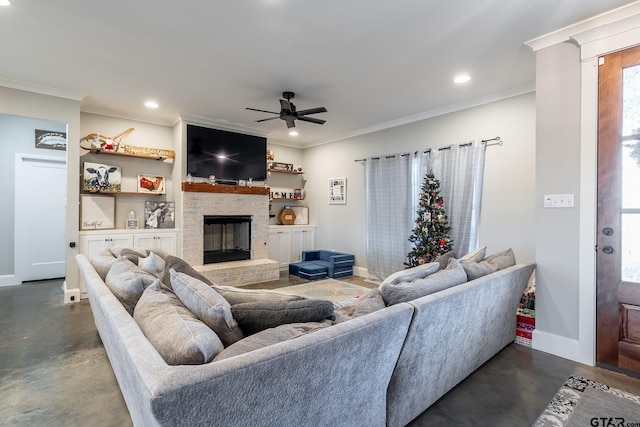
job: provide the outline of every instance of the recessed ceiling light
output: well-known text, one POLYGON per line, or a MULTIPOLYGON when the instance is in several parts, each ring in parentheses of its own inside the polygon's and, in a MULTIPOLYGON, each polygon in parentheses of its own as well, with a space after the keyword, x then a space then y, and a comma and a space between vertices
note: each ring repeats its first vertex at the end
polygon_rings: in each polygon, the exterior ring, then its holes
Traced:
POLYGON ((289 130, 289 135, 292 136, 298 136, 299 134, 297 130, 291 130, 290 132, 289 130))
POLYGON ((454 83, 459 84, 468 82, 471 79, 469 75, 467 74, 460 74, 462 75, 457 75, 454 79, 454 83))
POLYGON ((11 4, 9 0, 0 0, 0 6, 10 6, 11 4))
POLYGON ((158 103, 157 103, 153 101, 146 101, 144 105, 148 108, 150 108, 154 109, 159 107, 158 103))

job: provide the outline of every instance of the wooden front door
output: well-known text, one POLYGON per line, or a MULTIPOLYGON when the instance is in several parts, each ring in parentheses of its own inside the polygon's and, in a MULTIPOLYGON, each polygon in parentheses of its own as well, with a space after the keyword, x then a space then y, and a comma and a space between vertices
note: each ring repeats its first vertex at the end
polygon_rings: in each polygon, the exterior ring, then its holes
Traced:
POLYGON ((597 230, 597 347, 596 358, 598 365, 640 373, 640 52, 640 46, 604 56, 599 59, 598 177, 597 230))

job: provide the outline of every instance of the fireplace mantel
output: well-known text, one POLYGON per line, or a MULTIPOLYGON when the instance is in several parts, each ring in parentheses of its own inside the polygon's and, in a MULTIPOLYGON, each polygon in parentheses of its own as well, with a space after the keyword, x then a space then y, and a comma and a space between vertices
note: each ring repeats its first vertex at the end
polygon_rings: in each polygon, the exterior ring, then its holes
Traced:
POLYGON ((212 185, 208 183, 190 183, 182 182, 182 192, 199 192, 212 193, 235 194, 264 195, 269 195, 269 187, 257 186, 253 187, 245 186, 220 184, 212 185))

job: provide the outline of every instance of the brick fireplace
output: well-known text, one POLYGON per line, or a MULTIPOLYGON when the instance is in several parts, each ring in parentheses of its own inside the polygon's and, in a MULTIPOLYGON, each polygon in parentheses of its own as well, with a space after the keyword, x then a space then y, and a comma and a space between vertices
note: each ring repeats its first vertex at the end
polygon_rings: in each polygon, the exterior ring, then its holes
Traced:
POLYGON ((182 247, 183 259, 212 281, 221 285, 241 285, 279 279, 279 266, 277 261, 268 259, 268 234, 269 212, 268 189, 259 187, 243 187, 223 185, 197 184, 183 184, 182 202, 183 222, 182 247), (203 237, 205 216, 251 216, 250 227, 250 259, 238 261, 222 262, 211 264, 204 264, 204 248, 203 237))

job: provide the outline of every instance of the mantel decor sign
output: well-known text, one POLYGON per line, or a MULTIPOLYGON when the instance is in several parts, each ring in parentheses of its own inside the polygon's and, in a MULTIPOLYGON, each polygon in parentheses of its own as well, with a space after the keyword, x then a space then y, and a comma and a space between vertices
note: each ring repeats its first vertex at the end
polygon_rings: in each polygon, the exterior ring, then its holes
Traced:
POLYGON ((347 193, 347 178, 333 178, 329 180, 329 204, 346 204, 347 198, 346 199, 347 193))
POLYGON ((51 131, 35 129, 35 147, 45 149, 66 150, 67 144, 67 140, 66 133, 64 132, 51 131))
POLYGON ((80 230, 115 229, 115 196, 81 195, 80 224, 80 230))

